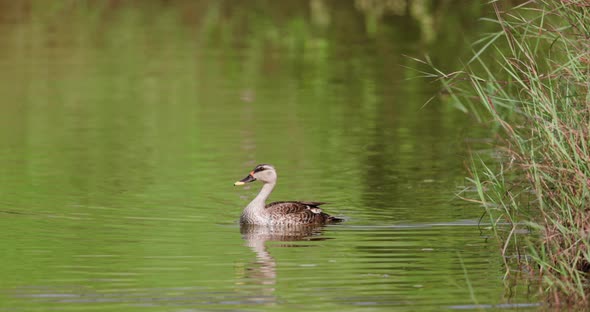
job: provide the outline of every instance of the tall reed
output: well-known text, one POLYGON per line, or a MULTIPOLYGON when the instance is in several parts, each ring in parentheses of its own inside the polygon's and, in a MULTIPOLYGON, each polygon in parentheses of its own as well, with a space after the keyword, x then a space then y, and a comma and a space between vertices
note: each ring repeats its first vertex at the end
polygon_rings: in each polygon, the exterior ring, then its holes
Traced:
POLYGON ((485 20, 497 24, 499 31, 485 36, 475 43, 474 55, 462 71, 446 74, 435 70, 455 105, 471 108, 479 119, 491 121, 500 131, 500 148, 502 159, 500 164, 474 161, 472 180, 478 195, 477 200, 485 207, 506 259, 516 259, 541 277, 541 286, 552 304, 590 304, 590 6, 590 0, 532 1, 505 10, 496 2, 492 2, 496 18, 485 20), (534 232, 525 240, 516 234, 523 223, 534 232), (521 255, 524 247, 526 256, 521 255), (497 226, 501 223, 511 226, 497 226))

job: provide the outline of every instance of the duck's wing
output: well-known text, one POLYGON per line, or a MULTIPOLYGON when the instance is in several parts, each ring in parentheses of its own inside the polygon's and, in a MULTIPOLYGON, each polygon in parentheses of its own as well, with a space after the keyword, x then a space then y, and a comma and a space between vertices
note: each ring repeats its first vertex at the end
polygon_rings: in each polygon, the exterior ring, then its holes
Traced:
POLYGON ((319 206, 325 203, 319 202, 286 201, 279 202, 274 202, 266 205, 267 212, 271 218, 277 220, 277 222, 295 223, 306 224, 331 222, 334 218, 323 212, 319 206))

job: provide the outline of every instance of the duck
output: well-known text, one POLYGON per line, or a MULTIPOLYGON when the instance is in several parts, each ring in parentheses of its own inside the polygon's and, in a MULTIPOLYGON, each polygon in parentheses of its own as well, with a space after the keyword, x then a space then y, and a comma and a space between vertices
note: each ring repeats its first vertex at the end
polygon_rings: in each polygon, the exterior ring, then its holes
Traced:
POLYGON ((342 222, 344 219, 337 218, 326 213, 319 206, 327 203, 323 202, 303 201, 278 201, 265 205, 266 201, 276 185, 277 181, 277 174, 274 166, 267 164, 259 164, 244 178, 234 183, 234 186, 244 185, 258 180, 263 183, 262 188, 258 194, 244 209, 239 220, 241 224, 270 225, 321 225, 342 222))

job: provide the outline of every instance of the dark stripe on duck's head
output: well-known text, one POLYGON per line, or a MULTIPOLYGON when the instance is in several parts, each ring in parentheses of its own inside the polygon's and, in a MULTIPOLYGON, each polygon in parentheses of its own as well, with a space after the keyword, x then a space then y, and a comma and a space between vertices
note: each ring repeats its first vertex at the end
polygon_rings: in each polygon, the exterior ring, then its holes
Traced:
POLYGON ((263 171, 269 169, 274 168, 270 165, 266 164, 260 164, 256 166, 253 171, 254 173, 263 171))

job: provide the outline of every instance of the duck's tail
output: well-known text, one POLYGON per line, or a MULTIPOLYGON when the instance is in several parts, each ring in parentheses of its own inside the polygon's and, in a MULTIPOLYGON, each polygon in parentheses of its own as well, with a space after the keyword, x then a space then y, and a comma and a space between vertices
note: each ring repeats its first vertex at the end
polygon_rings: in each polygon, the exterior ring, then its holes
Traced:
POLYGON ((327 223, 340 223, 344 221, 346 221, 342 218, 338 218, 333 216, 329 216, 327 221, 329 222, 327 223))

